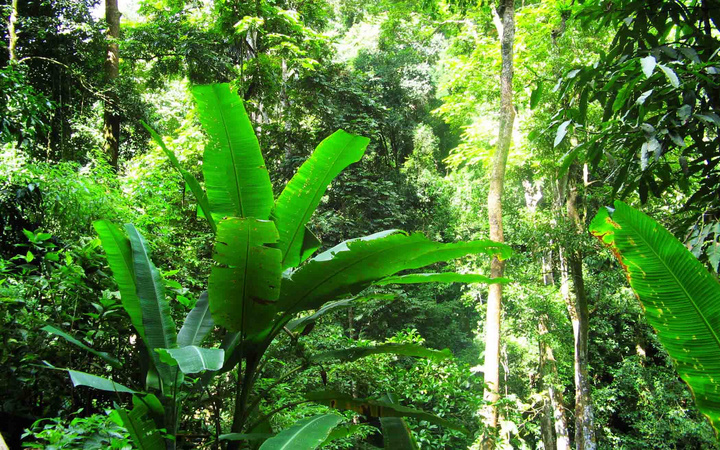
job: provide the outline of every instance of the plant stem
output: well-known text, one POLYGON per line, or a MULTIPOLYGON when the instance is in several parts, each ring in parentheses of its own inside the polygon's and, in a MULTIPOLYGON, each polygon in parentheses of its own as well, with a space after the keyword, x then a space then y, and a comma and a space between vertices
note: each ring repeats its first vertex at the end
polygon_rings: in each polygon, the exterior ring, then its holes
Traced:
MULTIPOLYGON (((233 417, 233 423, 231 429, 232 433, 241 433, 245 424, 247 409, 247 402, 250 391, 252 388, 253 380, 258 363, 258 359, 255 355, 249 354, 246 359, 245 370, 241 379, 241 373, 242 363, 238 364, 238 382, 236 392, 235 407, 233 417)), ((228 450, 239 450, 240 441, 232 441, 228 446, 228 450)))
POLYGON ((301 400, 303 401, 294 402, 277 408, 262 416, 247 429, 252 430, 262 423, 266 421, 270 418, 275 414, 285 409, 296 406, 301 404, 308 403, 312 402, 312 400, 301 400))
POLYGON ((267 388, 257 395, 254 401, 248 406, 247 411, 249 413, 253 411, 258 405, 264 396, 266 395, 279 384, 284 381, 293 374, 297 372, 302 370, 307 369, 307 366, 301 365, 289 371, 280 377, 267 388))

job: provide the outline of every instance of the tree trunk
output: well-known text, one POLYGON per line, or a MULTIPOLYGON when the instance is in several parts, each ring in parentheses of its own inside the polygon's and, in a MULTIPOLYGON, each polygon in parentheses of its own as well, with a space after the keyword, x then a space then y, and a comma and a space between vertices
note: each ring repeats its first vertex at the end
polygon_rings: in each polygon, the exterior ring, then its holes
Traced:
MULTIPOLYGON (((513 47, 515 27, 514 20, 514 0, 504 0, 504 9, 502 18, 501 51, 502 61, 500 127, 497 147, 493 157, 488 198, 488 206, 490 239, 500 242, 504 242, 502 223, 502 197, 506 164, 510 148, 515 114, 513 104, 512 80, 513 76, 513 47)), ((494 444, 492 437, 498 422, 498 414, 496 403, 499 398, 499 356, 502 298, 502 284, 492 284, 489 288, 485 334, 484 380, 487 386, 483 396, 487 404, 484 413, 484 424, 488 431, 482 448, 492 448, 494 444)), ((495 257, 491 263, 491 277, 502 277, 504 272, 504 262, 495 257)))
MULTIPOLYGON (((575 382, 575 442, 577 450, 593 450, 597 447, 594 430, 594 414, 588 372, 588 341, 589 315, 587 299, 584 286, 582 259, 582 254, 580 250, 566 250, 563 256, 567 259, 564 263, 567 278, 567 271, 572 279, 573 291, 571 296, 569 292, 566 298, 568 310, 573 327, 575 346, 574 356, 575 382)), ((571 185, 568 190, 566 203, 568 220, 579 231, 583 230, 583 225, 577 210, 577 188, 571 185)))
POLYGON ((120 126, 120 117, 117 109, 118 107, 117 96, 112 86, 114 80, 118 78, 119 74, 119 47, 118 42, 120 35, 120 18, 121 14, 118 9, 118 0, 106 0, 105 7, 106 19, 108 27, 107 34, 107 54, 105 62, 105 70, 106 82, 112 88, 105 102, 103 135, 105 140, 104 149, 110 163, 113 168, 117 169, 118 164, 120 126))
MULTIPOLYGON (((546 402, 544 406, 544 416, 549 416, 547 419, 543 416, 543 425, 546 420, 552 425, 554 419, 554 441, 550 445, 545 442, 545 430, 543 430, 543 440, 546 449, 570 450, 570 441, 567 423, 564 412, 565 408, 562 390, 557 388, 556 383, 558 376, 557 368, 552 347, 542 338, 549 332, 547 326, 547 316, 543 314, 539 317, 538 330, 540 338, 540 373, 542 377, 542 382, 545 389, 546 402)), ((552 429, 550 433, 552 436, 552 429)))
POLYGON ((8 32, 9 40, 8 44, 9 56, 9 62, 16 62, 18 58, 17 59, 16 49, 18 37, 15 25, 17 21, 18 0, 12 0, 11 5, 11 9, 9 18, 8 23, 8 32))

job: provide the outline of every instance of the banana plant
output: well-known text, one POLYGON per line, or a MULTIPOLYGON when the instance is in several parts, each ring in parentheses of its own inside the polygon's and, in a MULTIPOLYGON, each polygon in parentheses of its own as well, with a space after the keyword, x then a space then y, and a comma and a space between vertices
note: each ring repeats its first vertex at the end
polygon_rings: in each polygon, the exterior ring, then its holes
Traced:
MULTIPOLYGON (((175 436, 178 425, 180 404, 185 395, 182 391, 184 375, 207 371, 218 371, 224 363, 224 350, 217 348, 204 348, 200 346, 214 325, 209 309, 207 292, 202 294, 194 307, 188 314, 178 333, 172 318, 161 277, 151 260, 147 243, 137 229, 128 223, 123 230, 108 221, 96 221, 94 225, 107 255, 108 261, 120 291, 122 304, 145 351, 139 352, 146 359, 140 363, 147 371, 142 390, 128 388, 109 379, 68 369, 73 386, 81 385, 112 392, 132 394, 133 410, 118 409, 119 415, 139 449, 175 448, 175 436), (166 429, 168 439, 163 439, 159 429, 166 429)), ((97 352, 72 336, 52 326, 45 326, 43 330, 60 337, 99 357, 114 368, 120 365, 118 360, 102 352, 97 352)))
POLYGON ((590 232, 611 249, 628 277, 630 285, 637 295, 647 320, 656 330, 660 341, 674 362, 678 373, 691 389, 698 409, 707 416, 716 433, 720 430, 720 348, 720 284, 680 241, 653 219, 617 200, 613 208, 601 209, 591 223, 590 232))
MULTIPOLYGON (((370 140, 339 130, 322 141, 275 200, 270 179, 253 128, 239 97, 225 83, 193 87, 192 92, 197 105, 197 114, 208 139, 203 158, 204 188, 182 165, 156 132, 145 126, 193 192, 202 214, 215 234, 214 255, 215 264, 210 273, 207 291, 187 318, 180 332, 176 334, 158 271, 153 267, 145 241, 132 225, 125 225, 125 233, 105 220, 95 224, 120 291, 122 304, 150 355, 146 389, 161 392, 161 402, 152 394, 134 393, 135 408, 122 416, 137 443, 144 439, 157 445, 157 429, 153 430, 148 419, 164 425, 169 436, 165 443, 171 449, 177 429, 178 405, 170 401, 183 384, 181 375, 202 370, 225 372, 236 370, 236 391, 228 449, 238 449, 242 441, 260 444, 262 448, 313 449, 325 443, 341 420, 331 414, 305 420, 267 440, 269 416, 258 414, 259 394, 253 392, 259 365, 270 344, 285 330, 295 338, 310 331, 315 320, 328 312, 352 305, 376 294, 360 295, 366 288, 375 285, 439 282, 501 283, 506 279, 490 279, 478 274, 399 274, 437 263, 477 254, 507 258, 512 254, 509 246, 488 240, 448 243, 433 242, 421 234, 392 230, 347 240, 313 257, 321 243, 306 226, 333 179, 346 167, 360 160, 370 140), (200 342, 215 325, 225 330, 220 349, 199 348, 200 342)), ((347 398, 340 393, 315 393, 308 401, 338 406, 331 398, 342 398, 346 409, 396 418, 409 416, 460 429, 465 428, 424 412, 386 402, 347 398)), ((447 357, 447 353, 407 345, 348 350, 318 357, 350 360, 372 354, 392 352, 421 357, 447 357)), ((383 429, 396 432, 405 429, 397 420, 384 422, 383 429)), ((212 372, 205 372, 195 386, 205 386, 212 378, 212 372)))

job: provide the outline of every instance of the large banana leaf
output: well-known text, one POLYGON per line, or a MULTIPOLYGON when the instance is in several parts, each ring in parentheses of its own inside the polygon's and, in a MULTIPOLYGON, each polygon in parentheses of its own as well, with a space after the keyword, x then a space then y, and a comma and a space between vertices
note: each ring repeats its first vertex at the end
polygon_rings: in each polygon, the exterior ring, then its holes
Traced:
POLYGON ((438 262, 451 260, 471 254, 497 255, 502 258, 508 258, 511 253, 510 247, 504 244, 486 240, 445 244, 431 241, 419 233, 410 235, 392 231, 379 233, 363 238, 346 241, 317 256, 298 269, 289 277, 284 277, 278 308, 288 315, 311 309, 317 309, 325 303, 343 296, 356 294, 374 282, 404 270, 415 269, 438 262))
POLYGON ((439 350, 430 349, 417 344, 401 343, 390 343, 380 345, 360 347, 354 347, 330 351, 311 356, 311 361, 320 362, 337 359, 343 362, 351 362, 364 357, 376 354, 392 354, 432 359, 432 360, 439 361, 451 358, 453 355, 449 349, 439 350))
POLYGON ((147 415, 149 411, 147 407, 142 404, 137 404, 129 413, 125 410, 121 408, 116 410, 121 418, 125 427, 128 431, 133 442, 139 450, 162 450, 166 448, 163 440, 158 429, 156 428, 154 423, 147 415))
POLYGON ((71 370, 67 370, 70 376, 73 386, 86 386, 105 391, 112 392, 135 393, 135 391, 125 386, 106 378, 82 372, 71 370))
POLYGON ((298 332, 302 332, 304 328, 313 323, 323 316, 331 312, 356 305, 371 300, 393 300, 397 298, 394 294, 380 293, 373 293, 363 296, 358 296, 327 303, 315 312, 306 316, 289 321, 286 326, 290 331, 298 330, 298 332))
POLYGON ((129 240, 118 226, 106 220, 94 221, 93 225, 101 240, 102 246, 105 251, 111 269, 120 291, 122 305, 129 317, 133 326, 139 335, 145 340, 145 334, 142 316, 142 310, 135 286, 132 247, 129 240))
POLYGON ((295 267, 300 264, 306 224, 314 212, 332 180, 344 169, 349 165, 360 160, 369 142, 367 138, 353 135, 342 130, 338 130, 320 143, 309 159, 305 161, 287 185, 277 200, 272 214, 277 226, 280 238, 278 245, 283 255, 283 268, 290 267, 295 267))
POLYGON ((224 350, 215 348, 203 348, 191 345, 180 348, 170 349, 155 349, 160 355, 161 361, 172 366, 177 365, 184 374, 191 374, 203 371, 216 371, 222 368, 224 361, 224 350))
POLYGON ((615 201, 615 211, 601 210, 591 223, 591 232, 613 251, 627 275, 631 286, 641 302, 648 321, 657 331, 659 339, 673 360, 680 377, 688 384, 694 395, 698 409, 708 417, 716 431, 720 431, 720 285, 693 255, 663 227, 651 218, 619 201, 615 201))
POLYGON ((347 438, 352 436, 358 433, 362 429, 362 425, 356 424, 355 425, 343 426, 337 427, 332 430, 328 436, 328 438, 322 443, 321 448, 323 448, 332 442, 338 440, 347 438))
POLYGON ((411 417, 448 428, 467 433, 467 429, 463 426, 431 414, 424 411, 410 408, 388 402, 366 399, 359 399, 334 391, 320 391, 307 394, 306 398, 314 402, 325 405, 338 410, 348 410, 353 411, 368 417, 411 417))
POLYGON ((226 267, 213 267, 210 277, 209 286, 210 309, 215 323, 231 331, 239 331, 249 336, 270 328, 275 312, 274 304, 279 295, 280 283, 282 275, 280 250, 265 245, 277 243, 278 235, 274 223, 266 220, 231 218, 219 222, 215 248, 215 260, 226 267))
POLYGON ((97 351, 88 346, 81 341, 66 333, 54 327, 47 325, 42 330, 52 334, 54 334, 79 347, 97 356, 116 368, 122 368, 120 361, 105 352, 97 351))
POLYGON ((180 347, 192 345, 199 346, 214 326, 214 322, 210 313, 208 295, 206 290, 200 296, 194 308, 188 314, 178 334, 177 342, 180 347))
POLYGON ((202 211, 202 215, 207 219, 212 230, 216 232, 216 225, 214 219, 212 218, 209 203, 206 195, 196 178, 181 166, 175 155, 171 150, 167 148, 161 136, 155 132, 152 128, 143 121, 140 122, 151 135, 153 139, 165 153, 172 165, 181 175, 189 187, 202 211))
MULTIPOLYGON (((384 445, 384 449, 389 450, 418 450, 419 447, 404 419, 397 417, 383 417, 379 419, 380 421, 383 435, 384 445)), ((388 393, 381 398, 382 401, 392 404, 400 405, 399 400, 395 394, 388 393)))
POLYGON ((218 440, 223 441, 223 440, 234 441, 250 441, 265 440, 275 435, 268 433, 229 433, 219 435, 218 440))
POLYGON ((418 450, 419 448, 417 443, 415 440, 404 419, 397 417, 388 417, 380 419, 384 443, 383 449, 388 450, 418 450))
POLYGON ((260 448, 260 450, 314 450, 324 443, 330 433, 344 418, 337 414, 324 414, 300 420, 290 427, 282 431, 275 436, 265 441, 260 448))
POLYGON ((146 342, 150 349, 161 348, 173 348, 176 344, 176 328, 170 312, 170 306, 165 296, 164 287, 159 272, 151 261, 148 246, 141 234, 132 224, 126 224, 125 229, 128 234, 132 249, 134 274, 137 292, 142 310, 142 318, 146 336, 146 342))
MULTIPOLYGON (((148 348, 150 357, 162 381, 162 389, 172 386, 177 382, 181 382, 181 378, 178 377, 177 370, 162 362, 154 349, 175 347, 177 342, 176 328, 172 318, 169 302, 165 296, 164 287, 159 272, 151 260, 148 246, 141 234, 132 224, 126 224, 125 229, 128 234, 132 249, 134 274, 137 292, 142 312, 142 319, 145 332, 144 342, 148 348)), ((147 372, 152 374, 152 369, 147 372)))
POLYGON ((305 227, 303 241, 300 254, 300 261, 301 263, 308 259, 321 245, 321 243, 315 234, 306 226, 305 227))
POLYGON ((198 85, 191 89, 196 101, 198 116, 209 140, 204 153, 203 170, 209 205, 216 223, 224 217, 251 217, 268 220, 274 200, 271 182, 254 131, 241 100, 237 94, 231 91, 229 84, 198 85))
POLYGON ((419 273, 387 277, 375 282, 374 285, 403 284, 438 283, 482 283, 487 284, 508 283, 509 279, 500 277, 496 278, 492 278, 478 274, 464 274, 449 272, 444 273, 419 273))

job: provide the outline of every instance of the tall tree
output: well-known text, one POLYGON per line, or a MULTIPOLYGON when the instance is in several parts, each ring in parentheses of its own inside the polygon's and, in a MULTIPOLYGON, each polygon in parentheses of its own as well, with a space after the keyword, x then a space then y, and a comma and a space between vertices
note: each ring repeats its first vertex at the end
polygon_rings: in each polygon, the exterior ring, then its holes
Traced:
POLYGON ((547 314, 542 314, 538 321, 538 329, 540 345, 540 370, 544 392, 544 408, 543 415, 548 417, 543 418, 543 428, 547 428, 547 431, 543 430, 543 440, 546 449, 567 450, 571 449, 567 423, 564 413, 565 407, 563 397, 562 388, 557 386, 558 373, 553 349, 548 341, 548 319, 547 314))
POLYGON ((11 0, 11 9, 8 21, 8 31, 9 41, 8 45, 9 57, 9 61, 17 61, 16 47, 18 38, 15 26, 17 20, 18 0, 11 0))
MULTIPOLYGON (((573 293, 566 292, 565 296, 574 334, 575 428, 575 444, 577 450, 594 450, 597 446, 594 430, 594 411, 591 394, 588 370, 588 347, 589 311, 583 273, 582 251, 578 248, 565 248, 562 256, 565 260, 563 263, 572 281, 573 293)), ((570 175, 567 189, 566 206, 567 217, 572 228, 579 234, 584 233, 584 224, 579 214, 577 205, 578 197, 577 186, 570 175)))
MULTIPOLYGON (((105 74, 107 83, 112 86, 113 82, 119 77, 119 48, 118 41, 120 37, 120 14, 117 0, 106 0, 105 7, 105 14, 107 25, 107 53, 105 63, 105 74)), ((115 92, 111 90, 105 103, 103 132, 105 141, 105 151, 111 165, 116 168, 118 164, 120 125, 120 116, 117 109, 117 96, 115 92)))
MULTIPOLYGON (((488 206, 490 238, 499 242, 504 242, 502 218, 502 196, 506 166, 512 139, 512 133, 515 115, 513 103, 513 48, 515 29, 515 13, 513 0, 504 0, 497 15, 502 18, 501 26, 498 26, 498 33, 501 37, 501 56, 502 60, 501 79, 501 97, 500 124, 498 142, 492 162, 488 199, 488 206)), ((485 341, 484 380, 487 387, 484 393, 484 399, 487 403, 484 413, 484 424, 490 430, 496 429, 498 421, 498 412, 496 404, 499 398, 499 356, 502 301, 502 287, 498 284, 490 286, 489 291, 485 329, 485 341)), ((491 277, 503 277, 505 263, 495 256, 491 263, 491 277)), ((483 445, 486 449, 494 446, 493 439, 485 439, 483 445)))

